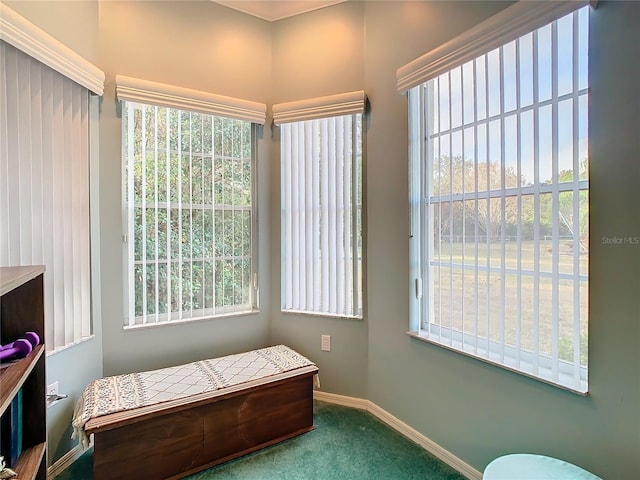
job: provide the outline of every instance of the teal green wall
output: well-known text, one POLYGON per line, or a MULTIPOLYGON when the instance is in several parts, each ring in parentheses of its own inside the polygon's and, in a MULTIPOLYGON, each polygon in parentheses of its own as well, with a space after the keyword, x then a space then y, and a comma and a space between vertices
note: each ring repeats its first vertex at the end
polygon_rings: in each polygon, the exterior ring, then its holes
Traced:
POLYGON ((639 83, 640 3, 631 2, 600 2, 593 13, 591 24, 591 112, 590 135, 591 162, 590 329, 590 396, 582 397, 408 337, 408 330, 407 171, 406 99, 394 92, 394 69, 434 47, 502 5, 444 3, 400 4, 370 1, 366 5, 366 90, 372 102, 372 117, 368 137, 368 335, 368 399, 405 422, 480 471, 493 457, 510 452, 528 452, 552 455, 574 462, 608 479, 631 479, 640 476, 640 276, 640 245, 615 246, 602 244, 601 237, 640 236, 640 203, 632 198, 640 186, 638 87, 639 83))
MULTIPOLYGON (((495 456, 518 451, 548 454, 574 462, 607 479, 637 479, 640 463, 640 245, 607 245, 601 238, 640 236, 640 205, 632 197, 640 185, 640 139, 639 114, 640 3, 599 1, 591 21, 591 89, 590 396, 582 397, 408 337, 407 102, 394 86, 396 69, 509 5, 505 2, 370 2, 349 2, 274 23, 264 22, 209 2, 55 2, 44 6, 20 2, 7 3, 106 71, 107 81, 100 114, 99 192, 101 309, 96 317, 96 339, 48 358, 49 377, 75 396, 81 384, 96 376, 150 368, 276 343, 287 343, 318 363, 323 391, 369 399, 480 471, 495 456), (366 123, 366 300, 363 320, 345 320, 280 313, 280 276, 279 129, 265 126, 259 140, 260 260, 261 312, 256 315, 129 332, 122 331, 122 296, 120 146, 120 120, 117 115, 113 81, 116 72, 259 101, 269 104, 360 89, 367 91, 372 107, 366 123), (332 334, 332 352, 320 351, 320 334, 332 334)), ((49 409, 49 437, 56 459, 72 445, 64 437, 71 401, 49 409)))
MULTIPOLYGON (((591 191, 590 396, 582 397, 408 337, 408 275, 407 98, 396 93, 396 69, 509 5, 503 2, 364 2, 362 25, 357 21, 357 6, 351 6, 348 38, 357 40, 359 28, 364 44, 363 58, 345 62, 344 56, 354 51, 350 43, 338 50, 331 34, 314 42, 309 58, 323 58, 322 64, 303 63, 301 72, 298 52, 280 48, 280 37, 287 40, 289 32, 328 32, 336 7, 278 23, 273 28, 274 100, 281 101, 364 88, 372 104, 367 126, 366 191, 367 297, 365 318, 359 322, 279 313, 279 264, 272 262, 273 287, 271 333, 273 341, 289 342, 319 363, 324 391, 367 398, 480 471, 495 457, 508 452, 532 452, 557 456, 576 463, 606 478, 636 478, 640 468, 640 312, 638 304, 640 245, 615 246, 603 244, 601 237, 640 236, 640 211, 637 203, 629 199, 640 184, 638 149, 638 98, 634 88, 640 78, 637 64, 639 36, 634 27, 640 19, 640 4, 629 2, 600 2, 592 17, 591 82, 591 191), (333 352, 320 352, 320 334, 332 334, 333 352), (320 84, 313 81, 316 74, 324 77, 320 84), (356 84, 364 73, 362 87, 356 84)), ((279 198, 274 194, 272 212, 272 252, 275 260, 279 253, 279 198)), ((272 191, 279 191, 277 130, 272 148, 272 191)))
MULTIPOLYGON (((276 22, 273 26, 272 46, 273 82, 273 104, 364 89, 364 4, 360 2, 349 2, 276 22)), ((280 154, 279 129, 274 126, 270 157, 272 201, 270 222, 271 228, 271 278, 272 290, 271 343, 285 343, 313 360, 319 367, 322 390, 357 397, 366 397, 368 343, 367 320, 349 320, 280 312, 280 154), (322 352, 320 346, 322 334, 331 335, 331 352, 322 352)))
MULTIPOLYGON (((100 231, 102 247, 101 267, 102 271, 104 374, 108 375, 159 368, 266 346, 269 338, 270 291, 269 278, 269 224, 268 220, 270 188, 268 182, 259 182, 258 195, 260 279, 261 300, 260 311, 256 314, 123 331, 123 306, 121 142, 121 123, 115 98, 115 75, 120 74, 265 103, 269 100, 271 75, 270 42, 270 24, 209 1, 192 2, 172 1, 144 2, 106 2, 99 3, 99 67, 105 71, 106 80, 100 119, 100 231)), ((260 129, 258 143, 258 179, 268 178, 268 128, 260 129)))

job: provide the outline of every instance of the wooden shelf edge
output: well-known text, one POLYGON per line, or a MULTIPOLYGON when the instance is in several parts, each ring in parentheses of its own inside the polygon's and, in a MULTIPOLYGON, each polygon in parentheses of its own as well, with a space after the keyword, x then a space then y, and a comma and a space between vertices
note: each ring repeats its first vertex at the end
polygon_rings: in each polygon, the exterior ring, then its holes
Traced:
POLYGON ((5 294, 36 277, 45 271, 45 267, 42 265, 33 265, 31 266, 7 267, 0 268, 0 296, 5 294))
POLYGON ((27 356, 5 367, 0 370, 0 414, 3 414, 13 398, 24 383, 44 352, 44 345, 36 345, 34 350, 27 356))
POLYGON ((33 447, 23 451, 14 470, 17 474, 17 479, 22 480, 32 480, 36 478, 46 451, 46 442, 38 444, 33 447))

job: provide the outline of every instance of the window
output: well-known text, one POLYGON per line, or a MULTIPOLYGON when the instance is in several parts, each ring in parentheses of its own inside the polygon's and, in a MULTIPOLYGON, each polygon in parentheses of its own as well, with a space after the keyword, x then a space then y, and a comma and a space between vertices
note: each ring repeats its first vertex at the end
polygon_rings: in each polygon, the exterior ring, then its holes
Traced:
POLYGON ((409 90, 411 142, 411 201, 412 221, 411 244, 412 276, 416 291, 411 300, 412 330, 422 338, 580 393, 587 392, 588 278, 589 241, 588 234, 588 49, 588 6, 534 29, 489 51, 437 72, 409 90))
POLYGON ((54 350, 74 343, 91 334, 90 293, 89 211, 88 113, 89 95, 87 90, 13 47, 2 42, 0 46, 2 58, 2 101, 2 127, 1 192, 2 256, 1 265, 6 266, 44 264, 46 268, 44 277, 45 293, 45 317, 48 321, 45 341, 48 350, 54 350))
POLYGON ((91 295, 90 202, 90 153, 96 149, 91 140, 92 122, 97 116, 97 102, 91 93, 102 94, 104 73, 4 5, 0 5, 4 27, 0 36, 0 175, 0 266, 45 265, 44 286, 45 342, 48 354, 58 351, 92 337, 91 295))
MULTIPOLYGON (((255 308, 257 290, 255 256, 254 146, 255 130, 252 121, 126 100, 123 104, 123 159, 125 214, 125 251, 127 298, 126 326, 132 326, 191 320, 251 311, 255 308)), ((119 77, 119 98, 132 98, 123 90, 127 82, 119 77)))
POLYGON ((342 96, 274 106, 274 121, 281 124, 281 247, 282 311, 345 317, 362 317, 362 159, 364 92, 355 92, 342 96))

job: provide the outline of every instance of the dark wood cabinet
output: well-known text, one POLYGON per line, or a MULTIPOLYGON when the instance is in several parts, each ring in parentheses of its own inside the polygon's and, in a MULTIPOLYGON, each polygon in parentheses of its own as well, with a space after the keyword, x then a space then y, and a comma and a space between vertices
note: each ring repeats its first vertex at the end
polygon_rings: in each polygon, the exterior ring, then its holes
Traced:
POLYGON ((44 296, 43 292, 44 266, 27 266, 23 267, 0 267, 0 344, 5 345, 19 338, 28 331, 36 332, 42 341, 24 358, 3 363, 0 370, 0 410, 3 425, 12 424, 5 419, 10 413, 13 400, 21 392, 22 401, 21 430, 21 454, 12 469, 16 471, 20 480, 45 480, 47 471, 46 458, 46 388, 45 365, 46 359, 44 343, 45 336, 44 317, 44 296))

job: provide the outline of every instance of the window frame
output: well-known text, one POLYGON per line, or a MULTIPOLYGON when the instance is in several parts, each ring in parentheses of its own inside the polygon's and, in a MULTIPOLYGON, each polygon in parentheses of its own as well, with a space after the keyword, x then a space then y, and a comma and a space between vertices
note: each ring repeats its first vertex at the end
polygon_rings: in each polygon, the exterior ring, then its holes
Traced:
MULTIPOLYGON (((295 233, 303 222, 295 220, 287 211, 285 162, 293 163, 298 153, 288 152, 296 142, 292 139, 290 145, 286 144, 284 129, 281 129, 280 165, 281 169, 281 313, 341 318, 362 319, 364 314, 364 223, 365 219, 363 179, 365 150, 365 112, 367 99, 363 90, 273 105, 274 124, 287 128, 285 124, 296 123, 291 129, 307 129, 302 135, 305 141, 305 165, 311 165, 319 152, 322 141, 306 141, 308 132, 317 125, 314 121, 338 122, 350 120, 350 139, 343 138, 344 145, 350 143, 350 183, 348 187, 351 194, 349 223, 351 227, 351 238, 343 237, 344 245, 350 247, 348 255, 353 270, 350 275, 346 272, 350 263, 345 263, 344 275, 340 275, 339 261, 336 274, 338 282, 344 281, 345 299, 342 303, 329 293, 337 289, 331 286, 328 263, 333 259, 332 254, 303 251, 298 254, 313 258, 322 272, 309 279, 307 273, 292 265, 305 263, 305 260, 287 259, 288 252, 287 227, 295 233), (287 293, 291 291, 287 283, 287 271, 292 272, 290 282, 294 283, 297 274, 299 282, 306 281, 302 299, 296 297, 288 298, 287 293), (318 148, 318 152, 311 152, 314 145, 318 148)), ((300 209, 302 218, 308 211, 313 219, 302 234, 318 237, 312 244, 322 245, 322 238, 320 221, 313 212, 329 202, 329 210, 338 210, 339 206, 330 207, 334 200, 322 202, 320 192, 317 196, 304 194, 304 204, 300 209), (307 205, 308 200, 313 206, 307 205)), ((325 141, 328 159, 332 154, 330 136, 325 141)), ((341 198, 335 188, 335 199, 341 198)))
MULTIPOLYGON (((85 256, 88 256, 86 267, 82 267, 80 286, 61 281, 60 268, 57 275, 53 266, 45 267, 45 299, 49 299, 45 308, 46 337, 47 357, 94 338, 93 322, 95 318, 100 316, 99 307, 100 292, 95 287, 99 269, 99 252, 95 245, 97 219, 93 212, 97 199, 96 187, 97 177, 94 173, 98 159, 97 133, 99 101, 97 97, 103 95, 105 74, 100 69, 16 12, 5 4, 0 3, 0 15, 4 28, 0 28, 0 40, 25 55, 29 62, 38 65, 38 71, 50 78, 61 78, 64 84, 73 84, 73 89, 82 88, 87 97, 87 109, 80 114, 86 117, 87 129, 83 134, 82 149, 86 149, 86 198, 84 198, 87 224, 85 256), (53 301, 59 305, 65 304, 66 315, 54 315, 53 301)), ((43 240, 34 240, 32 252, 23 251, 20 255, 20 263, 45 263, 49 261, 37 247, 43 240)), ((44 165, 48 157, 38 160, 44 165)), ((28 86, 27 82, 19 84, 21 88, 28 86)), ((65 92, 69 93, 69 88, 65 87, 65 92)), ((37 229, 35 222, 32 228, 37 229)))
MULTIPOLYGON (((424 100, 427 82, 491 51, 564 16, 582 7, 586 3, 552 2, 563 5, 548 6, 547 11, 540 10, 540 5, 526 5, 521 1, 466 33, 405 66, 398 69, 398 88, 401 93, 407 92, 409 99, 409 202, 411 215, 410 230, 410 336, 429 342, 471 357, 582 395, 588 394, 588 366, 578 366, 551 359, 515 348, 503 343, 490 341, 487 334, 486 348, 478 347, 477 354, 464 348, 466 342, 459 332, 452 332, 441 326, 437 335, 446 338, 447 343, 431 338, 429 319, 434 303, 432 281, 427 275, 431 270, 426 244, 429 238, 433 239, 433 220, 428 210, 434 197, 422 192, 430 192, 423 162, 429 157, 428 122, 424 100), (536 8, 536 19, 524 29, 521 24, 523 11, 531 7, 536 8), (556 379, 552 374, 554 368, 558 370, 556 379)), ((523 190, 547 190, 556 196, 563 190, 557 182, 552 186, 516 187, 503 198, 509 198, 509 194, 522 195, 523 190)), ((568 191, 575 191, 575 183, 579 184, 579 193, 588 189, 588 180, 575 180, 580 172, 575 172, 574 178, 567 186, 568 191)), ((487 198, 493 195, 493 190, 486 190, 487 198)), ((464 201, 464 193, 454 195, 464 201)), ((502 109, 499 118, 503 118, 507 113, 502 109)), ((588 95, 588 87, 579 94, 588 95)), ((460 129, 465 130, 465 123, 463 118, 460 129)), ((503 186, 502 192, 512 190, 503 186)), ((540 108, 534 101, 534 108, 540 108)), ((488 129, 489 119, 488 115, 486 121, 488 129)), ((444 198, 451 195, 439 195, 444 198)))
MULTIPOLYGON (((131 104, 147 108, 163 108, 177 112, 180 120, 184 114, 210 116, 212 129, 217 118, 219 122, 244 122, 249 124, 250 133, 246 140, 249 144, 249 158, 237 159, 249 162, 251 179, 250 192, 251 205, 239 209, 250 213, 248 227, 249 236, 248 241, 250 270, 246 286, 248 293, 247 302, 227 306, 223 305, 187 310, 148 313, 141 316, 135 316, 135 305, 130 305, 131 278, 132 272, 129 267, 130 248, 128 243, 130 224, 128 198, 127 161, 124 137, 122 144, 123 260, 123 329, 133 329, 244 315, 256 313, 258 309, 258 248, 257 135, 258 125, 264 123, 266 108, 263 104, 155 82, 116 75, 116 93, 124 108, 131 104)), ((189 204, 189 210, 212 210, 212 225, 216 225, 215 212, 237 210, 233 205, 218 204, 214 195, 209 206, 189 204)), ((215 160, 221 156, 212 149, 211 153, 193 152, 195 156, 210 157, 212 176, 215 160)), ((214 276, 216 263, 221 260, 213 242, 212 260, 214 276)), ((217 282, 213 282, 211 295, 215 303, 217 282)), ((123 117, 123 136, 127 134, 127 126, 123 117)), ((165 202, 167 209, 173 210, 172 202, 165 202)), ((183 212, 181 200, 177 211, 183 212)), ((166 261, 171 261, 170 254, 166 261)))

